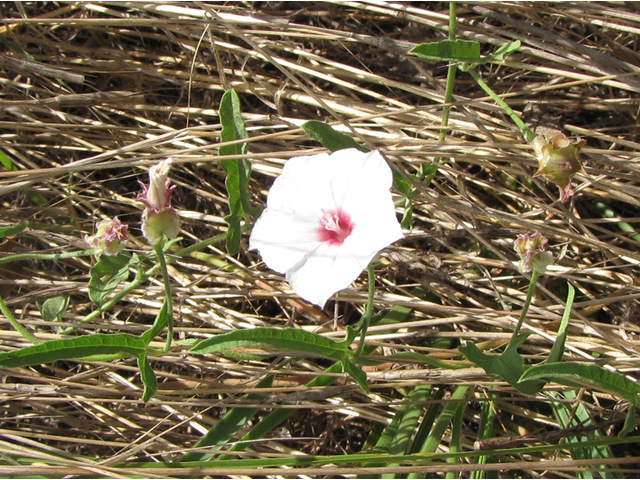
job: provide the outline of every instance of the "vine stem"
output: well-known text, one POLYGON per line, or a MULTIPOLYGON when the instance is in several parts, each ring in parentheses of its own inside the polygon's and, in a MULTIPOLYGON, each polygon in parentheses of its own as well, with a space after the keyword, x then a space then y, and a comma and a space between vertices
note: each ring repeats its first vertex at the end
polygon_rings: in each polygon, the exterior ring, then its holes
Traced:
POLYGON ((529 308, 531 303, 537 282, 539 276, 539 272, 534 269, 532 273, 529 287, 527 295, 518 323, 515 328, 513 334, 512 338, 507 348, 508 350, 514 342, 520 331, 529 308))
POLYGON ((169 351, 171 345, 173 334, 173 308, 171 284, 164 252, 164 248, 166 237, 163 235, 161 239, 153 246, 158 260, 163 277, 163 281, 165 289, 165 299, 167 306, 168 315, 169 319, 167 327, 167 338, 164 351, 165 353, 169 351))
POLYGON ((468 72, 482 89, 500 106, 520 129, 526 141, 530 142, 534 140, 536 136, 524 123, 511 107, 503 100, 482 80, 480 76, 475 70, 475 68, 469 68, 468 72))
POLYGON ((375 285, 374 266, 372 261, 368 267, 368 298, 365 307, 365 311, 360 321, 359 330, 360 340, 355 355, 355 359, 359 358, 363 350, 366 338, 366 334, 372 314, 375 291, 375 285))
POLYGON ((23 337, 29 341, 34 344, 39 344, 43 342, 32 334, 23 326, 18 322, 4 302, 0 296, 0 310, 10 323, 23 337))

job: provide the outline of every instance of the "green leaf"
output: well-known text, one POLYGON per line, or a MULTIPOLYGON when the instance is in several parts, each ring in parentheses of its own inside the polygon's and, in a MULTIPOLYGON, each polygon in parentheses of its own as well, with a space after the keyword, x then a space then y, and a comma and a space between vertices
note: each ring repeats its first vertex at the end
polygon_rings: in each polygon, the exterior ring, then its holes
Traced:
POLYGON ((60 316, 67 309, 69 302, 69 295, 63 295, 47 299, 43 304, 37 303, 38 308, 44 321, 51 322, 60 321, 60 316))
MULTIPOLYGON (((248 186, 251 169, 251 164, 246 158, 236 160, 224 160, 220 162, 226 173, 225 185, 227 189, 230 213, 225 219, 229 226, 227 231, 226 246, 227 251, 231 256, 236 254, 240 251, 241 229, 241 222, 246 214, 256 218, 259 210, 251 206, 248 186)), ((226 91, 221 100, 219 113, 222 126, 221 141, 226 142, 249 138, 241 114, 240 101, 236 92, 231 89, 226 91)), ((238 155, 247 153, 247 142, 219 147, 219 155, 238 155)))
MULTIPOLYGON (((211 447, 210 450, 218 450, 225 444, 261 410, 259 408, 247 407, 237 407, 228 411, 222 419, 197 442, 194 448, 211 447)), ((181 462, 200 461, 207 461, 213 456, 211 453, 201 452, 188 452, 181 460, 181 462)), ((251 393, 246 395, 243 399, 256 403, 264 402, 264 396, 251 393)), ((269 375, 256 386, 259 388, 268 388, 272 386, 274 375, 269 375)), ((257 422, 257 426, 260 426, 262 422, 257 422)), ((292 414, 296 410, 291 410, 292 414)))
POLYGON ((629 379, 625 375, 607 370, 597 365, 588 365, 575 362, 560 362, 533 366, 521 375, 520 381, 543 380, 549 382, 555 382, 570 386, 589 387, 620 396, 634 404, 638 405, 638 394, 640 394, 640 384, 629 379))
POLYGON ((37 365, 67 359, 77 359, 82 357, 120 353, 129 353, 135 357, 145 352, 146 344, 139 337, 128 334, 92 334, 69 339, 53 340, 36 345, 5 353, 0 353, 0 368, 10 368, 37 365))
POLYGON ((168 305, 168 300, 165 298, 152 327, 141 335, 141 337, 147 345, 157 336, 161 333, 164 328, 169 324, 170 320, 169 310, 168 305))
POLYGON ((548 358, 547 363, 560 362, 564 352, 564 346, 566 341, 567 333, 572 306, 575 294, 575 290, 571 284, 568 284, 568 293, 564 312, 558 332, 557 339, 552 348, 548 358))
POLYGON ((4 152, 0 151, 0 162, 4 167, 7 171, 17 171, 18 169, 13 162, 4 152))
POLYGON ((370 389, 367 380, 367 376, 365 372, 359 367, 349 355, 343 355, 342 363, 343 371, 353 378, 357 383, 366 393, 370 393, 370 389))
POLYGON ((145 351, 145 353, 138 355, 137 361, 141 379, 143 383, 144 387, 142 398, 143 402, 146 402, 154 396, 158 389, 158 384, 156 376, 152 369, 145 351))
POLYGON ((29 222, 25 221, 16 225, 12 225, 4 227, 0 227, 0 239, 5 238, 9 236, 14 236, 19 234, 29 226, 29 222))
POLYGON ((516 41, 505 44, 500 47, 492 54, 487 55, 484 60, 487 61, 494 61, 499 62, 504 60, 507 56, 516 51, 521 47, 521 43, 518 39, 516 41))
POLYGON ((361 145, 350 136, 335 130, 329 125, 319 121, 306 121, 301 127, 305 133, 313 139, 319 142, 331 152, 347 148, 355 148, 363 152, 369 152, 369 149, 361 145))
POLYGON ((97 263, 90 269, 89 295, 90 299, 99 307, 103 305, 106 299, 121 282, 127 280, 129 276, 129 265, 132 258, 121 252, 119 255, 115 256, 102 255, 97 263))
POLYGON ((436 61, 453 61, 476 62, 481 60, 480 51, 480 43, 475 41, 457 40, 444 40, 439 42, 423 43, 418 45, 409 51, 410 54, 426 59, 436 61))
POLYGON ((345 355, 347 345, 343 343, 338 343, 321 335, 294 328, 277 329, 273 328, 257 328, 248 330, 236 330, 229 333, 215 336, 200 342, 189 351, 195 354, 222 353, 236 358, 253 359, 261 355, 287 355, 301 357, 323 357, 338 360, 342 360, 345 355))
POLYGON ((484 353, 474 344, 470 342, 458 349, 472 362, 477 366, 481 367, 489 374, 497 375, 519 391, 526 394, 534 394, 540 391, 544 383, 538 382, 524 382, 521 376, 524 371, 524 362, 521 356, 517 353, 517 349, 528 337, 530 333, 518 335, 518 336, 501 355, 489 355, 484 353))

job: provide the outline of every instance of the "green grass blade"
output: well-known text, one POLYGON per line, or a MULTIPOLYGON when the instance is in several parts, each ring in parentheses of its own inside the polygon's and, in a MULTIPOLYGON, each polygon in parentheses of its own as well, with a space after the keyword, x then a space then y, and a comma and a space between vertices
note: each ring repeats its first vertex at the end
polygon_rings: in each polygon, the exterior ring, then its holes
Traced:
MULTIPOLYGON (((260 408, 233 408, 203 437, 196 443, 195 448, 207 447, 211 447, 211 450, 218 450, 224 445, 252 418, 257 414, 260 408)), ((193 452, 189 452, 183 456, 181 462, 200 461, 206 461, 212 457, 213 453, 193 452)), ((257 385, 258 388, 267 388, 272 385, 274 376, 270 374, 257 385)), ((249 394, 245 396, 246 400, 260 401, 265 400, 263 396, 255 394, 249 394)))

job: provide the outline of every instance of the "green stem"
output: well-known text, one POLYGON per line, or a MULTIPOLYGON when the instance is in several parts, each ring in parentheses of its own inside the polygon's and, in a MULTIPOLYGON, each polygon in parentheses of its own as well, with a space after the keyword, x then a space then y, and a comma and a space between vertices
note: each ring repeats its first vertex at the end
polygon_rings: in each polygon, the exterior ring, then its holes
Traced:
POLYGON ((539 273, 537 270, 533 270, 525 304, 523 306, 520 317, 515 329, 511 341, 507 347, 507 351, 511 347, 517 337, 525 319, 532 300, 535 289, 539 275, 539 273))
POLYGON ((0 259, 0 265, 8 262, 24 260, 55 260, 78 257, 85 256, 90 256, 95 253, 95 249, 88 250, 67 252, 56 254, 47 254, 29 253, 13 255, 1 258, 0 259))
POLYGON ((358 324, 359 328, 360 340, 355 355, 356 359, 360 357, 365 344, 366 334, 372 314, 375 289, 375 285, 374 266, 372 261, 368 267, 368 298, 363 316, 358 324))
POLYGON ((168 315, 169 319, 167 327, 167 338, 165 348, 165 353, 169 351, 173 335, 173 312, 172 295, 169 272, 168 274, 167 264, 165 259, 164 248, 166 237, 164 236, 153 246, 156 253, 163 276, 163 283, 164 283, 168 315))
POLYGON ((536 136, 524 123, 514 111, 484 82, 474 68, 470 68, 468 71, 469 73, 483 90, 501 107, 520 129, 526 141, 531 142, 536 136))
POLYGON ((12 313, 6 305, 0 296, 0 310, 7 319, 12 326, 27 340, 34 344, 39 344, 43 342, 32 334, 23 326, 16 320, 12 313))

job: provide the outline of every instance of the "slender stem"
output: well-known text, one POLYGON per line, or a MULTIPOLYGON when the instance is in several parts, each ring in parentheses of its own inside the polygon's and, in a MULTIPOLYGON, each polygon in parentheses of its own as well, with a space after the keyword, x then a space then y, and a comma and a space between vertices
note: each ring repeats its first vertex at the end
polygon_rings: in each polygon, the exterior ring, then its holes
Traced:
POLYGON ((520 317, 515 329, 511 340, 507 349, 508 349, 515 340, 516 336, 517 337, 525 319, 533 297, 539 274, 538 270, 533 270, 525 304, 523 306, 520 317))
POLYGON ((170 277, 168 271, 164 253, 164 246, 166 238, 163 234, 163 237, 153 246, 156 253, 163 276, 167 306, 167 308, 169 319, 167 327, 168 333, 165 348, 165 353, 169 351, 173 335, 173 314, 172 293, 170 281, 170 277))
POLYGON ((372 261, 368 267, 368 299, 365 307, 365 311, 359 323, 359 330, 360 340, 355 356, 356 360, 360 356, 364 347, 366 336, 366 334, 372 314, 375 291, 375 285, 374 266, 372 261))
POLYGON ((0 258, 0 264, 15 261, 36 259, 37 260, 54 260, 86 256, 90 256, 95 253, 95 249, 89 249, 91 250, 86 250, 67 252, 56 254, 47 254, 29 253, 13 255, 0 258))
MULTIPOLYGON (((452 102, 455 79, 457 69, 457 65, 453 64, 448 66, 448 70, 444 98, 444 103, 447 104, 443 108, 441 123, 441 129, 439 133, 439 141, 443 142, 446 138, 451 108, 449 104, 452 102)), ((450 2, 449 7, 449 40, 455 40, 457 19, 455 2, 450 2)), ((423 184, 429 185, 437 172, 437 169, 425 177, 423 184)), ((434 163, 437 164, 441 162, 441 157, 439 156, 434 158, 434 163)))
POLYGON ((29 332, 26 328, 19 323, 13 315, 9 308, 6 305, 0 296, 0 310, 10 323, 23 337, 29 341, 34 344, 39 344, 43 342, 29 332))
POLYGON ((474 68, 470 68, 468 71, 469 73, 483 90, 501 107, 520 129, 526 141, 531 142, 536 136, 524 123, 514 111, 484 82, 474 68))

